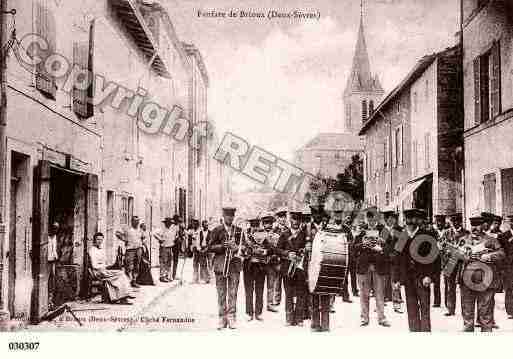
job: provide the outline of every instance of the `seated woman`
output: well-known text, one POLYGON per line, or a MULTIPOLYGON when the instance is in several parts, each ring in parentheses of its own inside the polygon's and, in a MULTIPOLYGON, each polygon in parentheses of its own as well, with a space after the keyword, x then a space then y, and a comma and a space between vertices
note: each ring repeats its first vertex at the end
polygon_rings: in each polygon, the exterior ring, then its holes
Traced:
POLYGON ((104 281, 109 300, 111 303, 132 305, 127 299, 136 297, 131 296, 129 290, 130 284, 128 278, 124 272, 120 270, 107 269, 105 254, 102 244, 104 239, 103 233, 99 232, 93 236, 93 245, 89 251, 90 264, 92 269, 92 274, 96 279, 104 281))

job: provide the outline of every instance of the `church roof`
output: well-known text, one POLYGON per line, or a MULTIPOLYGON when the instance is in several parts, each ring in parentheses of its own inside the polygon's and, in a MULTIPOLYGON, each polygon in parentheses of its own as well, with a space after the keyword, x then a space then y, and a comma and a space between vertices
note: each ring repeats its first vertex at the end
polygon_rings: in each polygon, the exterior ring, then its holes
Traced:
POLYGON ((346 150, 359 151, 363 151, 363 141, 361 137, 348 133, 320 133, 312 139, 305 145, 299 151, 320 150, 336 150, 341 151, 346 150))
POLYGON ((344 93, 347 94, 354 92, 379 92, 383 93, 384 91, 377 75, 373 76, 371 72, 369 58, 364 31, 363 16, 361 16, 357 40, 353 58, 352 65, 344 93))

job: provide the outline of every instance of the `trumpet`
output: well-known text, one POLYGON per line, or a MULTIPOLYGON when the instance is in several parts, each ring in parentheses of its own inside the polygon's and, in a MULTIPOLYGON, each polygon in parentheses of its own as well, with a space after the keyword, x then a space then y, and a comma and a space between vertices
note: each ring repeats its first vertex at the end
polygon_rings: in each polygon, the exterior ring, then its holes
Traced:
POLYGON ((243 259, 242 246, 245 235, 245 231, 244 228, 241 232, 240 238, 237 250, 234 250, 232 245, 237 243, 235 237, 237 233, 237 227, 234 227, 230 232, 227 240, 225 241, 230 245, 226 249, 224 261, 223 266, 223 270, 222 274, 224 278, 228 277, 230 271, 230 267, 234 258, 238 258, 243 259))
POLYGON ((290 260, 289 268, 288 269, 287 276, 290 278, 294 277, 295 274, 298 269, 304 271, 305 252, 302 248, 294 260, 290 260))

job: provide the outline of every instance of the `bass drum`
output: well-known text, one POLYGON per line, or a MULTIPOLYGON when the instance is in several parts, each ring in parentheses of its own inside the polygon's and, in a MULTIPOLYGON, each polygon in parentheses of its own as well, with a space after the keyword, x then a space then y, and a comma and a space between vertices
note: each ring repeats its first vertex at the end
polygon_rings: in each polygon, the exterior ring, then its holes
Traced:
POLYGON ((341 293, 346 276, 348 261, 348 247, 347 234, 341 230, 337 229, 326 229, 317 233, 312 244, 312 254, 308 269, 308 283, 310 292, 316 294, 331 294, 336 295, 341 293))

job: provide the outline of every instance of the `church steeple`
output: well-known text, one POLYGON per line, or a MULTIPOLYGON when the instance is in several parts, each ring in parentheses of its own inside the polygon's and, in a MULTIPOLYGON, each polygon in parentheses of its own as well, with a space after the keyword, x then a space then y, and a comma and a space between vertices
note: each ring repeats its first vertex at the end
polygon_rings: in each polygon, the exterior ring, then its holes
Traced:
POLYGON ((370 68, 370 64, 365 37, 364 28, 364 17, 363 0, 361 0, 360 20, 357 40, 350 73, 348 79, 344 93, 348 94, 356 92, 364 92, 383 91, 377 77, 373 77, 370 68))
POLYGON ((343 96, 345 111, 344 127, 346 132, 357 134, 359 131, 363 122, 367 120, 379 103, 384 93, 384 92, 377 75, 373 76, 371 70, 364 29, 364 11, 363 0, 361 0, 360 19, 358 32, 351 70, 349 74, 343 96))

